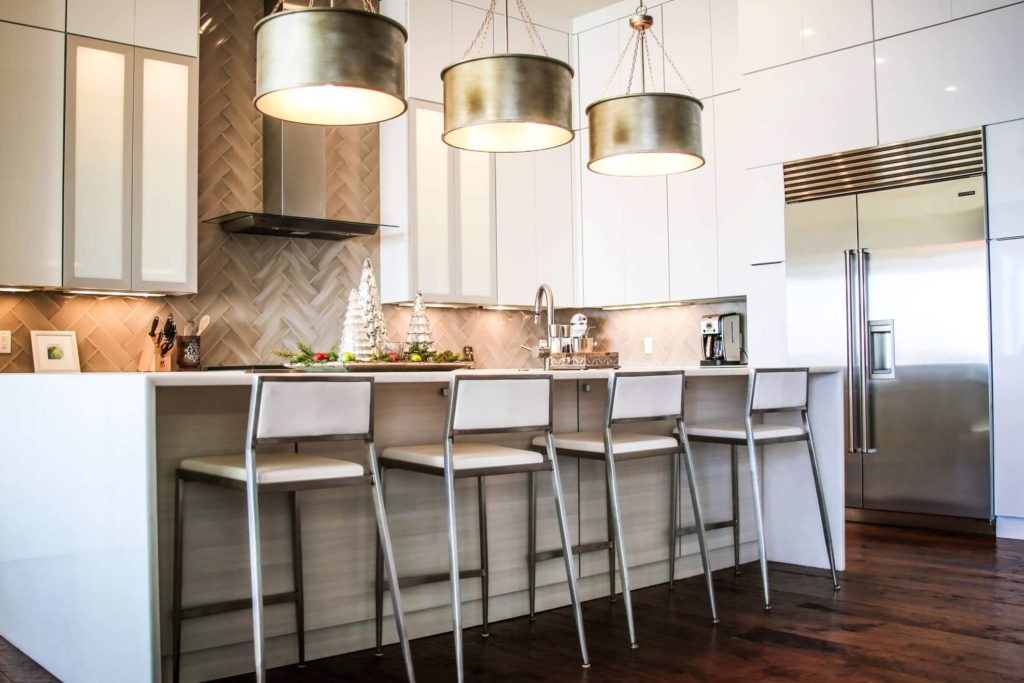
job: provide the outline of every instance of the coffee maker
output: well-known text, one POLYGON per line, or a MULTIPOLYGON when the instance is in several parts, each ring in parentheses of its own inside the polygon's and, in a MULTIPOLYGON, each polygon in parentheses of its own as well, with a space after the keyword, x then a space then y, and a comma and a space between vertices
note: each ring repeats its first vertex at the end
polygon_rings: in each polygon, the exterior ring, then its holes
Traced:
POLYGON ((743 347, 742 316, 738 313, 725 313, 727 314, 703 316, 700 322, 702 350, 701 366, 743 365, 743 347))

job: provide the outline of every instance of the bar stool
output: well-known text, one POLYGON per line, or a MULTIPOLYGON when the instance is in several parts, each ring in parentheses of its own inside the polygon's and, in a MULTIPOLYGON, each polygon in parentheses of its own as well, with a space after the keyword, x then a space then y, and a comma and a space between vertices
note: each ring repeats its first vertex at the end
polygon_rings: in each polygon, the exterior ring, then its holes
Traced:
MULTIPOLYGON (((304 602, 299 491, 363 485, 371 488, 378 533, 383 542, 383 556, 389 577, 394 584, 396 573, 381 489, 377 484, 380 475, 373 437, 373 380, 369 377, 254 377, 244 455, 223 455, 187 458, 179 464, 176 481, 175 536, 172 622, 173 626, 173 681, 177 683, 180 677, 181 635, 183 620, 252 608, 253 616, 255 670, 258 683, 265 681, 266 675, 263 609, 266 605, 294 603, 300 666, 305 663, 304 602), (246 492, 252 598, 182 608, 184 544, 185 483, 201 483, 246 492), (288 492, 291 502, 293 591, 263 596, 260 543, 259 495, 273 492, 288 492), (334 458, 294 453, 255 453, 260 446, 304 442, 334 442, 362 440, 367 450, 369 473, 360 464, 334 458)), ((398 590, 392 592, 392 604, 409 682, 415 680, 398 590)))
MULTIPOLYGON (((553 407, 553 376, 546 374, 484 375, 454 373, 450 381, 443 443, 385 448, 382 453, 381 466, 443 477, 446 491, 450 574, 405 577, 400 584, 404 586, 450 581, 452 616, 458 682, 464 681, 460 588, 460 579, 480 577, 482 590, 483 636, 488 636, 489 585, 485 477, 505 474, 550 471, 562 545, 566 552, 565 567, 583 666, 590 667, 576 582, 568 549, 570 545, 563 493, 552 437, 553 407), (459 571, 454 481, 462 478, 476 478, 480 520, 480 569, 459 571), (540 437, 547 445, 543 453, 482 443, 455 441, 455 437, 513 432, 544 432, 540 437)), ((386 585, 378 572, 378 652, 383 590, 396 590, 393 578, 386 585)))
MULTIPOLYGON (((669 583, 674 581, 676 553, 678 548, 679 484, 680 454, 684 459, 713 623, 718 623, 711 569, 702 519, 700 498, 690 449, 684 428, 685 394, 685 372, 681 370, 666 371, 615 372, 609 378, 603 431, 559 434, 554 437, 557 455, 605 461, 609 530, 608 541, 580 545, 573 549, 577 553, 608 550, 611 597, 615 596, 615 557, 617 553, 631 646, 637 648, 628 575, 628 558, 623 538, 616 480, 616 462, 658 456, 670 456, 672 460, 671 498, 669 528, 669 583), (613 433, 613 425, 653 421, 674 421, 680 436, 652 435, 628 432, 613 433)), ((536 534, 531 532, 529 558, 530 586, 530 612, 532 617, 534 604, 536 561, 558 556, 559 550, 536 554, 535 544, 536 534)), ((536 507, 531 484, 531 511, 536 507)), ((534 448, 543 447, 543 441, 535 439, 534 448)), ((537 519, 534 511, 530 519, 537 519)))
POLYGON ((771 611, 760 488, 756 460, 756 447, 806 440, 812 470, 834 590, 840 590, 836 572, 832 539, 822 485, 807 410, 809 372, 807 368, 762 368, 751 370, 748 385, 745 420, 741 423, 691 424, 686 429, 691 441, 730 445, 735 462, 736 447, 746 445, 748 453, 756 530, 764 596, 764 610, 771 611), (754 423, 755 415, 781 412, 800 412, 803 426, 754 423))

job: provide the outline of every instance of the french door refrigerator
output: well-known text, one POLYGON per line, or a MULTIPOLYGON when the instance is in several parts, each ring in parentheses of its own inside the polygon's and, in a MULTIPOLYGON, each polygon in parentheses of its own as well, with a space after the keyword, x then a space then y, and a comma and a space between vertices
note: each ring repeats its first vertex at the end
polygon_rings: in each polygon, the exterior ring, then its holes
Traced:
POLYGON ((991 518, 991 486, 989 410, 989 312, 983 176, 965 178, 790 204, 786 207, 786 244, 788 347, 791 362, 813 365, 844 365, 847 369, 847 507, 876 511, 985 519, 991 518))

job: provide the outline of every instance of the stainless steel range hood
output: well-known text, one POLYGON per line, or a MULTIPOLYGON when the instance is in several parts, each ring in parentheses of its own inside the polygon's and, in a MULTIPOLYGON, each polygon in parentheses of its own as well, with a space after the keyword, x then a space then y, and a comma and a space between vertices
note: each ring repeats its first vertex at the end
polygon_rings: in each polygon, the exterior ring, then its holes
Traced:
POLYGON ((219 224, 225 232, 340 241, 351 238, 376 234, 380 227, 391 227, 378 224, 330 219, 326 218, 326 147, 324 127, 283 122, 265 116, 263 125, 264 135, 263 166, 263 212, 240 211, 204 220, 205 223, 219 224))

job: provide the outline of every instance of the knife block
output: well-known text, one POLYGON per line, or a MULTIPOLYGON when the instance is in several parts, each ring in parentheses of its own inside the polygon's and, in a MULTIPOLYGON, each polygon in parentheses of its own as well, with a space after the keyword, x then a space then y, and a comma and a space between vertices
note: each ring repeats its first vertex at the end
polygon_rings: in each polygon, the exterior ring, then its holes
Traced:
POLYGON ((173 348, 165 355, 161 357, 159 346, 154 346, 151 341, 145 341, 140 357, 138 372, 169 372, 174 370, 175 349, 173 348))

